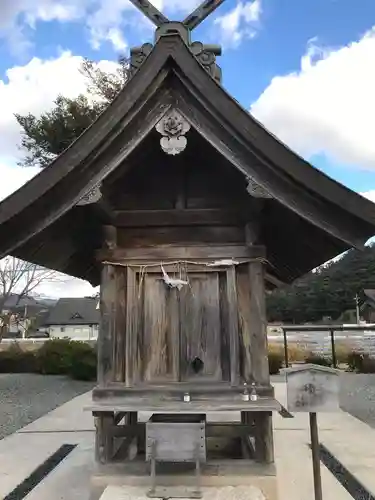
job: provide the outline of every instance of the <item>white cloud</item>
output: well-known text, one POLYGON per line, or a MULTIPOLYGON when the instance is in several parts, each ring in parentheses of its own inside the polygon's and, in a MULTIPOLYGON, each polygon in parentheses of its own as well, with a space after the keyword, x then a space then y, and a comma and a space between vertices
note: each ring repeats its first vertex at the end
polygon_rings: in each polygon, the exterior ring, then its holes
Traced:
POLYGON ((13 166, 5 165, 0 163, 0 201, 7 197, 19 188, 33 177, 40 171, 40 167, 34 167, 22 168, 17 166, 13 166))
MULTIPOLYGON (((54 100, 59 93, 70 98, 86 91, 86 80, 79 70, 83 60, 82 56, 75 56, 68 52, 64 52, 55 59, 43 60, 34 57, 26 66, 16 66, 10 69, 6 73, 7 80, 0 80, 0 103, 1 107, 0 120, 0 162, 20 155, 17 146, 20 141, 20 128, 14 117, 14 113, 26 114, 30 112, 34 114, 38 114, 51 108, 54 100)), ((109 61, 100 61, 99 66, 108 71, 115 71, 116 63, 109 61)))
MULTIPOLYGON (((57 274, 53 280, 47 280, 43 282, 35 289, 35 293, 50 297, 77 297, 91 295, 99 290, 93 287, 87 282, 69 277, 62 274, 57 274)), ((30 167, 24 168, 16 166, 11 166, 0 164, 0 201, 15 191, 37 174, 41 170, 37 167, 30 167)))
POLYGON ((215 19, 214 24, 219 27, 223 45, 226 46, 237 47, 244 38, 253 38, 256 34, 256 29, 258 26, 261 13, 261 4, 260 0, 252 0, 254 1, 240 2, 231 10, 227 13, 215 19))
POLYGON ((334 162, 365 169, 375 169, 375 143, 374 139, 375 121, 375 101, 374 97, 375 79, 375 71, 373 62, 375 58, 375 26, 360 39, 344 47, 333 49, 322 49, 316 45, 316 40, 310 42, 305 54, 301 59, 300 70, 286 75, 274 77, 271 82, 251 108, 251 113, 278 137, 299 153, 306 157, 318 154, 324 154, 334 162))
POLYGON ((364 197, 368 199, 374 203, 375 203, 375 189, 373 190, 361 193, 360 194, 364 197))
POLYGON ((26 49, 30 47, 30 41, 27 33, 29 29, 35 29, 37 21, 58 21, 63 22, 76 20, 84 16, 85 9, 91 0, 1 0, 0 5, 0 38, 6 39, 14 53, 21 53, 26 49))
MULTIPOLYGON (((69 277, 59 273, 53 280, 47 280, 43 282, 35 289, 35 293, 50 297, 77 297, 91 295, 99 290, 93 287, 87 282, 69 277)), ((41 170, 37 167, 25 167, 11 166, 0 164, 0 201, 15 191, 37 174, 41 170)))
MULTIPOLYGON (((80 21, 88 30, 91 44, 96 49, 100 47, 103 42, 110 42, 116 51, 123 52, 127 51, 128 45, 124 31, 127 27, 131 26, 141 30, 150 24, 138 11, 129 0, 0 0, 0 38, 6 39, 14 52, 21 53, 30 48, 32 37, 32 30, 35 30, 37 23, 53 21, 65 22, 80 21)), ((153 4, 160 10, 178 18, 194 9, 200 2, 200 0, 154 0, 153 4)))
MULTIPOLYGON (((18 153, 17 146, 20 140, 20 130, 13 114, 17 112, 24 113, 30 112, 38 114, 50 108, 53 101, 59 93, 73 97, 86 90, 84 78, 78 71, 83 58, 64 51, 58 58, 45 61, 35 58, 31 60, 29 64, 12 68, 7 72, 7 81, 0 81, 0 104, 2 111, 0 115, 0 200, 8 196, 40 171, 39 167, 19 167, 15 165, 15 157, 18 153)), ((95 290, 86 282, 65 277, 61 282, 47 282, 38 287, 37 292, 49 296, 80 296, 93 294, 95 290)), ((99 66, 108 71, 115 70, 116 64, 110 61, 100 61, 99 66)))

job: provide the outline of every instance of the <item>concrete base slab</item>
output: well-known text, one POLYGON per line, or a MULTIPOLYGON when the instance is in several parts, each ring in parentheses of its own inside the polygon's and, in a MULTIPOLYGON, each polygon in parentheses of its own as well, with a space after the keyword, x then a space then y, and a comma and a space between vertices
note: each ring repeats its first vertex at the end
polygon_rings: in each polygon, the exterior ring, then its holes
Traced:
MULTIPOLYGON (((265 497, 261 490, 254 486, 232 486, 220 487, 202 488, 202 500, 267 500, 271 497, 265 497)), ((100 500, 148 500, 147 492, 144 488, 110 486, 106 488, 100 500)), ((161 500, 168 497, 160 497, 161 500)), ((189 497, 185 497, 185 500, 189 500, 189 497)))
MULTIPOLYGON (((150 487, 149 470, 142 472, 144 483, 140 483, 139 474, 124 471, 120 463, 117 469, 99 471, 94 462, 94 430, 92 415, 82 410, 91 397, 89 393, 78 397, 12 435, 0 441, 0 498, 4 498, 45 460, 63 444, 77 444, 76 448, 26 496, 31 500, 87 500, 98 500, 106 488, 120 488, 122 494, 129 493, 129 488, 138 488, 144 499, 150 487)), ((308 415, 295 413, 295 418, 283 418, 276 413, 273 419, 279 500, 310 500, 314 499, 311 462, 310 439, 308 427, 308 415)), ((373 444, 375 440, 375 430, 344 412, 333 414, 319 414, 318 419, 320 440, 374 496, 375 492, 375 450, 373 444)), ((246 473, 227 469, 225 478, 222 470, 217 471, 206 478, 202 485, 206 489, 226 491, 224 500, 228 498, 228 488, 240 487, 248 491, 254 488, 259 489, 267 500, 277 498, 277 488, 275 470, 257 471, 257 463, 247 466, 246 473)), ((351 496, 326 467, 321 465, 323 496, 337 500, 349 500, 351 496)), ((210 414, 209 421, 239 421, 239 414, 210 414)), ((285 406, 286 402, 285 383, 275 383, 276 396, 285 406)), ((150 415, 141 413, 140 417, 144 422, 150 415)), ((163 484, 163 474, 158 475, 158 484, 163 484)), ((194 471, 189 471, 186 475, 194 479, 194 471)))
MULTIPOLYGON (((202 474, 200 482, 202 489, 218 489, 228 491, 226 488, 236 488, 240 491, 245 490, 253 491, 254 488, 261 492, 265 500, 277 500, 278 496, 278 489, 275 466, 258 464, 254 462, 248 465, 246 469, 242 467, 235 466, 231 464, 214 467, 202 474), (240 469, 236 474, 236 468, 240 469)), ((112 465, 99 466, 99 470, 91 477, 91 500, 98 500, 103 492, 108 488, 113 487, 122 488, 126 491, 130 488, 138 488, 145 492, 149 491, 151 485, 150 476, 146 471, 130 474, 128 468, 122 464, 110 464, 112 465)), ((194 489, 196 482, 194 474, 179 474, 157 475, 157 485, 167 488, 185 487, 186 488, 194 489)), ((144 469, 145 464, 139 464, 144 469)), ((164 498, 168 498, 167 494, 164 498)))

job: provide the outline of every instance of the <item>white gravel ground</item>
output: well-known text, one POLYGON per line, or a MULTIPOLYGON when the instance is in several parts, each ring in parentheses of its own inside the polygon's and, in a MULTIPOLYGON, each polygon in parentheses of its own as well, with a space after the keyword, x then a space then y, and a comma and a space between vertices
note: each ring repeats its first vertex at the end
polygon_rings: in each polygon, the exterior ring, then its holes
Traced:
POLYGON ((16 431, 78 395, 91 390, 94 385, 92 382, 87 382, 75 381, 63 376, 47 376, 32 374, 0 374, 0 439, 16 431))

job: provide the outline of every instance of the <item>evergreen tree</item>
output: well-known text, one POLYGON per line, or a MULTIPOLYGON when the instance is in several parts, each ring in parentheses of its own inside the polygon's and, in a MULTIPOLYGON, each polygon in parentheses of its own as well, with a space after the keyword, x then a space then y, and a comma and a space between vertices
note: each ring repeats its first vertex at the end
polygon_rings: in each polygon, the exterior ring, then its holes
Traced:
POLYGON ((87 95, 80 95, 74 99, 58 96, 52 109, 38 116, 31 114, 24 115, 16 114, 15 116, 22 129, 21 149, 25 151, 26 155, 19 165, 26 166, 38 165, 44 168, 85 131, 116 96, 120 91, 128 79, 129 69, 128 60, 120 58, 116 73, 107 73, 102 70, 92 61, 86 59, 83 63, 81 71, 87 80, 87 95))
POLYGON ((274 291, 268 295, 267 302, 268 317, 269 321, 281 321, 285 323, 294 323, 299 324, 307 322, 318 322, 325 316, 329 316, 336 321, 345 311, 355 308, 355 297, 357 293, 363 301, 363 290, 367 288, 375 288, 375 244, 362 251, 356 250, 350 250, 339 260, 324 266, 298 280, 293 284, 274 291))

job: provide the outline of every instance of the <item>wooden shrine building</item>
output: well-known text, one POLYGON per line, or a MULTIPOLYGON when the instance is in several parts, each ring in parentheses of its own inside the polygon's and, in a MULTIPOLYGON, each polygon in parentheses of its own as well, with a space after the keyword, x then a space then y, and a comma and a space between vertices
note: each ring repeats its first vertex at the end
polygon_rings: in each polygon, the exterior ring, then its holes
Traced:
POLYGON ((131 51, 131 76, 119 95, 87 131, 43 171, 0 204, 0 255, 11 255, 83 279, 101 287, 101 321, 98 344, 98 383, 94 390, 92 407, 97 423, 97 457, 100 462, 152 458, 158 428, 139 421, 138 412, 163 413, 150 419, 150 423, 166 423, 171 433, 175 424, 190 429, 184 457, 184 431, 178 431, 179 444, 170 456, 177 461, 191 458, 189 447, 197 430, 202 442, 195 455, 201 462, 216 459, 220 452, 210 449, 210 439, 224 436, 240 443, 240 453, 233 448, 234 457, 266 463, 273 462, 272 413, 281 407, 275 400, 268 369, 265 300, 265 291, 289 282, 351 247, 361 248, 375 233, 375 205, 315 169, 274 137, 224 90, 217 60, 220 48, 191 41, 191 30, 215 8, 208 0, 182 23, 170 22, 146 1, 135 2, 157 25, 155 45, 146 44, 131 51), (242 423, 213 424, 207 421, 207 412, 233 410, 242 413, 242 423))

